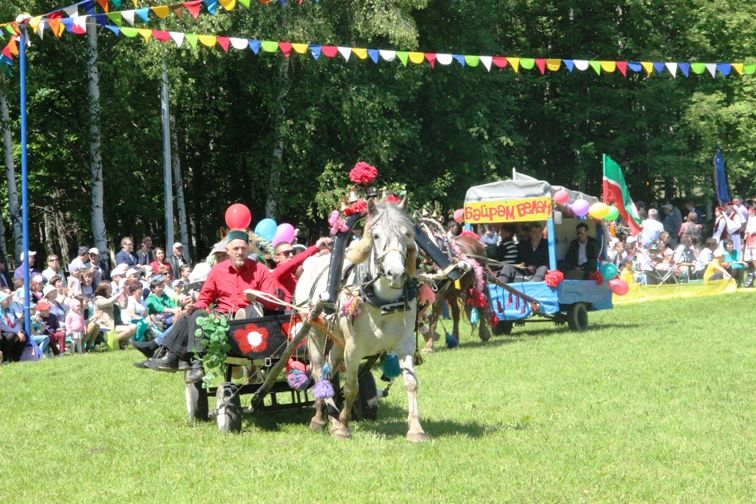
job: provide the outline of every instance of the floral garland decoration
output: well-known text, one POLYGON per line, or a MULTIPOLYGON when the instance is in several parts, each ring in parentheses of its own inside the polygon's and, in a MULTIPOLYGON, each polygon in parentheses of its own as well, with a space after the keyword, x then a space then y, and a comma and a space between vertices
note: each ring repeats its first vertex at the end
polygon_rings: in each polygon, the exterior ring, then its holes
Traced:
POLYGON ((564 275, 561 271, 557 270, 551 270, 547 272, 544 278, 546 285, 552 288, 556 288, 564 279, 564 275))

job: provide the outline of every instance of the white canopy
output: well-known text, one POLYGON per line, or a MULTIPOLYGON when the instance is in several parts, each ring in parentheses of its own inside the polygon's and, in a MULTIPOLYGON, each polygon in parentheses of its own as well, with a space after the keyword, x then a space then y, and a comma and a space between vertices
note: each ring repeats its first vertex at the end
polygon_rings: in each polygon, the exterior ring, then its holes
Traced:
POLYGON ((528 198, 552 195, 563 188, 570 195, 569 204, 580 198, 587 200, 591 204, 598 202, 598 198, 586 194, 579 191, 574 191, 562 186, 553 185, 518 172, 513 169, 513 178, 509 180, 503 180, 469 188, 466 194, 465 202, 479 202, 506 199, 528 198))

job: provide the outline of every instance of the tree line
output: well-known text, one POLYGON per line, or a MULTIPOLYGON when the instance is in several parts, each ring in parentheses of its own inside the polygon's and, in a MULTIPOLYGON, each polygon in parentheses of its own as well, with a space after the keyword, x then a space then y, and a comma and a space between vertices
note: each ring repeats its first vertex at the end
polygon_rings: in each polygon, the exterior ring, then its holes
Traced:
MULTIPOLYGON (((712 160, 717 144, 723 147, 733 192, 747 198, 756 194, 756 179, 752 146, 756 144, 756 87, 753 76, 682 76, 578 72, 547 72, 435 66, 333 59, 185 48, 114 36, 104 28, 91 26, 87 36, 35 37, 28 49, 29 192, 32 247, 67 256, 80 243, 116 248, 122 234, 162 237, 165 230, 163 143, 161 92, 165 75, 170 103, 173 202, 180 238, 202 255, 217 240, 226 206, 239 200, 251 207, 255 222, 267 216, 316 233, 326 229, 325 219, 347 185, 347 170, 360 159, 378 166, 382 180, 404 185, 416 205, 436 203, 446 210, 461 206, 467 187, 508 176, 513 168, 537 177, 598 194, 601 186, 601 153, 609 154, 622 165, 634 199, 692 199, 702 207, 713 199, 712 160)), ((436 0, 340 0, 251 6, 198 18, 170 16, 149 28, 272 40, 506 56, 664 61, 747 61, 754 56, 754 1, 678 0, 663 3, 624 1, 539 2, 436 0)), ((19 258, 19 84, 17 63, 0 77, 0 105, 6 173, 0 232, 0 254, 19 258)), ((0 20, 13 20, 19 12, 46 13, 61 5, 46 0, 0 4, 0 20)))

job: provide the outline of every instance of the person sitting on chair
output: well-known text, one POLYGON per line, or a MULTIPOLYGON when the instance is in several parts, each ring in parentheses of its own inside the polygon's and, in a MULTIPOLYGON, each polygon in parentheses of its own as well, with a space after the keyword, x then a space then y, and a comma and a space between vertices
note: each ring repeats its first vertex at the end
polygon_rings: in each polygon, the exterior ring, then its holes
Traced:
POLYGON ((600 252, 600 246, 598 241, 594 238, 588 235, 588 225, 583 222, 579 222, 576 227, 577 238, 571 242, 565 258, 558 267, 564 273, 576 273, 583 279, 587 279, 590 273, 597 270, 597 262, 600 252))
MULTIPOLYGON (((244 310, 256 302, 255 296, 247 291, 252 289, 268 293, 281 299, 283 295, 281 287, 268 270, 256 261, 248 258, 249 246, 249 237, 247 232, 242 230, 231 230, 226 237, 227 249, 230 259, 222 262, 213 267, 203 285, 197 300, 193 303, 186 305, 181 316, 177 317, 171 330, 165 338, 155 357, 146 360, 145 367, 158 371, 174 372, 180 369, 189 371, 185 377, 185 383, 197 383, 205 376, 201 361, 195 358, 190 367, 188 363, 193 354, 198 356, 204 353, 204 344, 201 337, 196 336, 197 318, 207 315, 208 306, 215 305, 215 311, 232 317, 240 310, 244 310)), ((276 310, 278 306, 262 299, 262 305, 271 310, 276 310)))
POLYGON ((518 247, 518 264, 504 264, 499 274, 499 278, 503 283, 527 281, 543 281, 548 270, 549 258, 548 243, 543 237, 543 225, 539 222, 535 222, 530 225, 528 232, 530 238, 520 243, 518 247))

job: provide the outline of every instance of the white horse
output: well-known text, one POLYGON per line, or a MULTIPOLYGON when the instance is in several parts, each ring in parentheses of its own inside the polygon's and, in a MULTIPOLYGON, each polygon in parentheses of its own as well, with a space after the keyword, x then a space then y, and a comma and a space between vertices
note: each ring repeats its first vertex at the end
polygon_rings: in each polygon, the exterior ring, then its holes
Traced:
MULTIPOLYGON (((427 437, 420 424, 416 395, 418 384, 414 371, 415 329, 417 302, 414 285, 416 251, 414 239, 414 225, 404 212, 404 204, 375 203, 371 200, 368 205, 368 215, 362 239, 347 251, 345 270, 351 265, 359 264, 348 275, 345 287, 339 291, 335 320, 328 327, 336 337, 344 341, 343 350, 340 345, 333 345, 329 354, 325 356, 326 336, 322 331, 314 329, 309 336, 309 347, 313 378, 320 380, 323 363, 328 360, 335 371, 343 363, 345 368, 344 401, 340 414, 332 400, 317 399, 311 425, 312 430, 321 430, 327 425, 330 405, 331 433, 336 438, 347 438, 351 436, 348 426, 353 405, 358 396, 358 367, 364 357, 392 351, 397 355, 403 376, 404 385, 408 398, 408 425, 407 439, 414 442, 425 441, 427 437)), ((304 262, 302 275, 295 290, 295 300, 298 305, 313 303, 326 289, 329 264, 329 256, 315 256, 304 262)))

